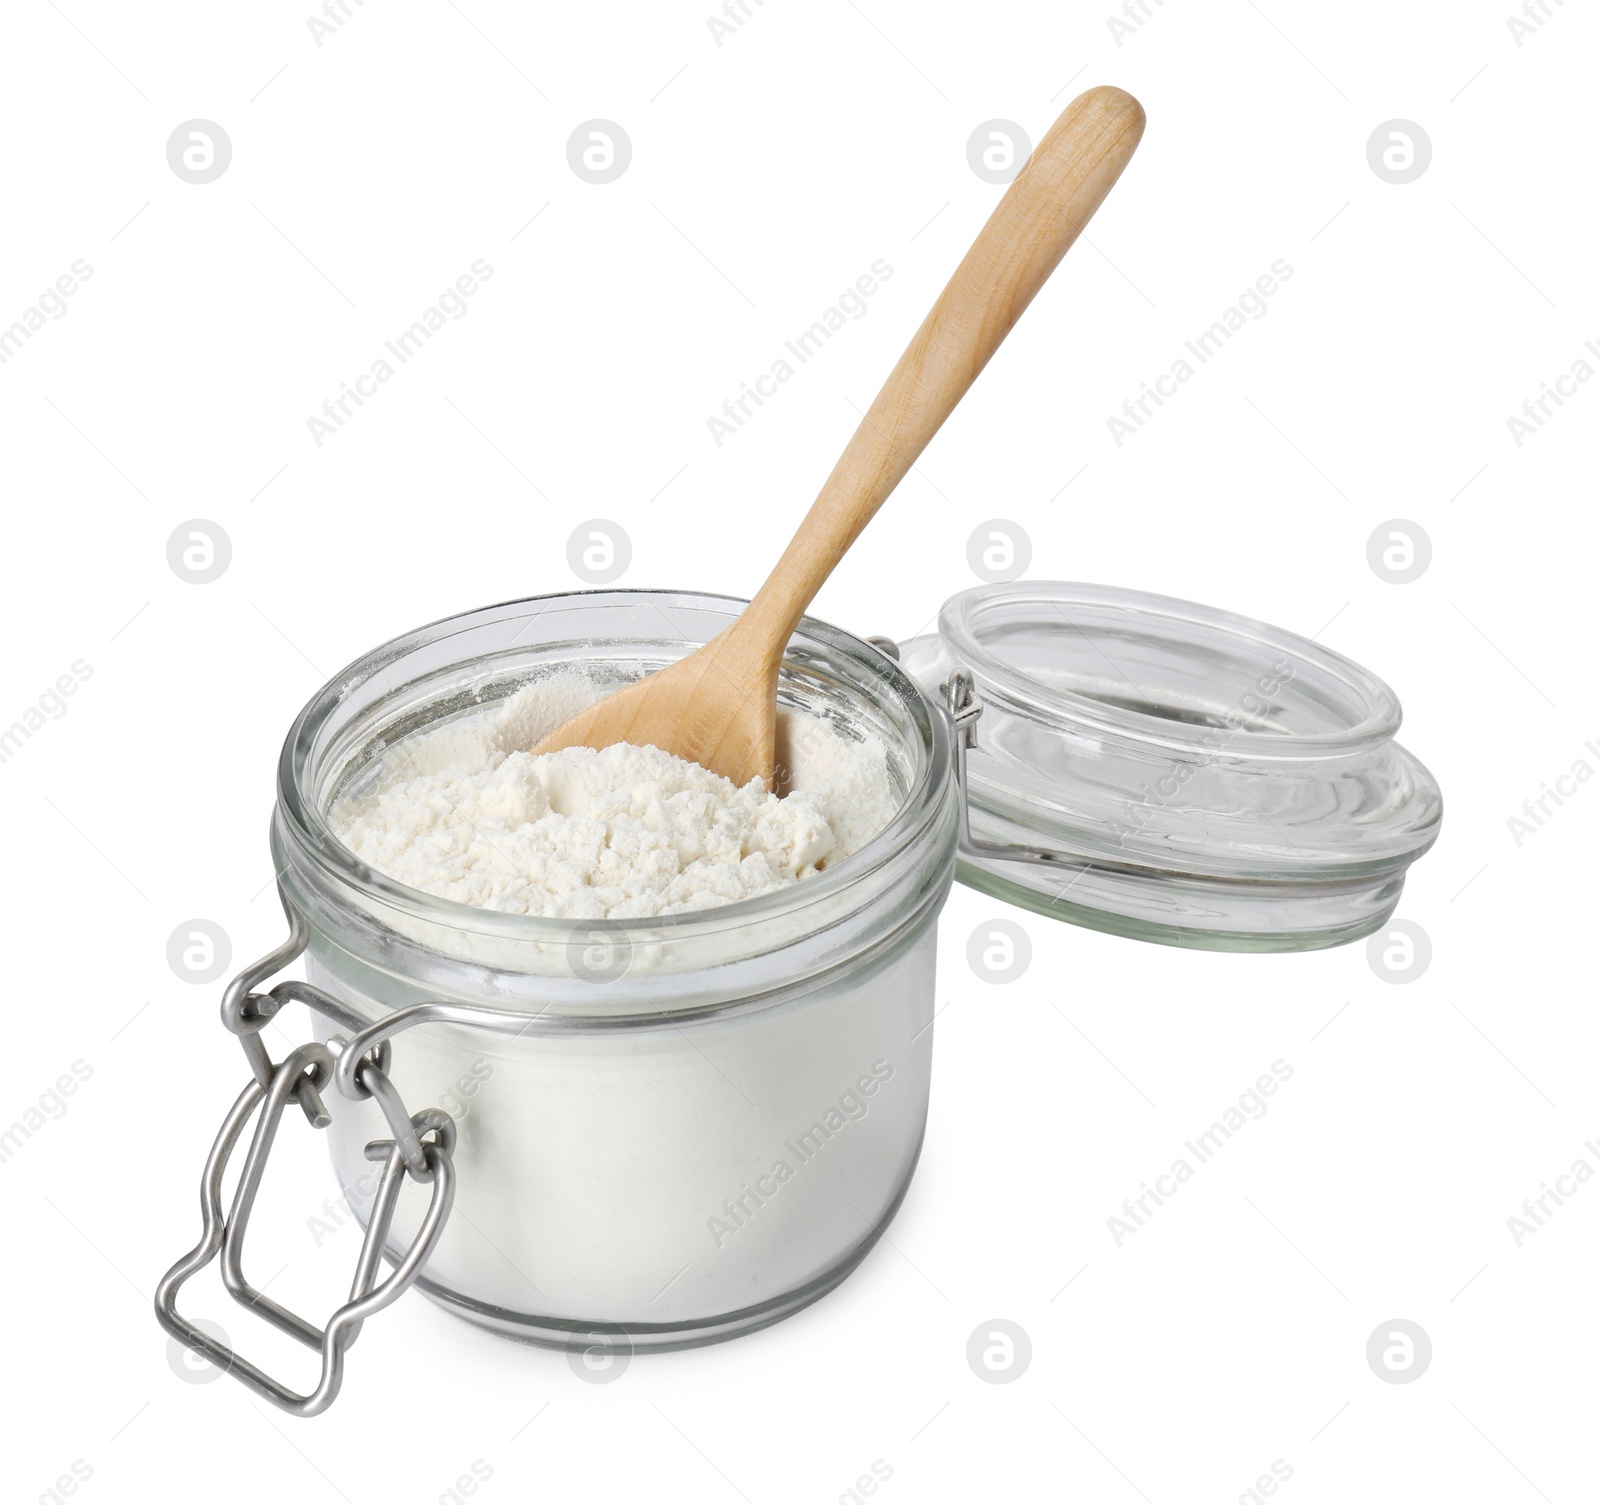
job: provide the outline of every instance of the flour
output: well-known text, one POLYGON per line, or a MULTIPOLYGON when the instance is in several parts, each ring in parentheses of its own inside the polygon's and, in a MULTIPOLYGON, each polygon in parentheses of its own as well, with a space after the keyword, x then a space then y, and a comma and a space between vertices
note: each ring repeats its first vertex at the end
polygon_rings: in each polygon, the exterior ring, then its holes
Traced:
POLYGON ((551 918, 630 919, 698 911, 788 887, 853 854, 891 821, 897 806, 882 743, 849 739, 822 720, 802 713, 780 712, 780 750, 793 771, 791 791, 781 800, 755 779, 741 789, 706 769, 652 747, 573 748, 541 756, 525 751, 602 694, 588 679, 569 671, 532 683, 490 712, 409 737, 387 752, 374 791, 339 803, 329 814, 335 831, 360 860, 410 887, 483 909, 551 918))

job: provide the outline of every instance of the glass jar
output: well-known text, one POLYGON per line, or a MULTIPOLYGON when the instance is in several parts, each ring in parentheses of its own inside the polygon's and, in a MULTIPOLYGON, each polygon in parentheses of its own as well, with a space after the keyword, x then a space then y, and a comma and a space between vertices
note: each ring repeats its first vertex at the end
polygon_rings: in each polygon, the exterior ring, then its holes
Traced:
POLYGON ((953 877, 1053 918, 1147 940, 1240 952, 1315 949, 1370 934, 1394 911, 1408 867, 1437 837, 1442 801, 1429 771, 1394 742, 1400 705, 1380 679, 1314 642, 1243 617, 1164 597, 1094 586, 1027 583, 976 588, 946 602, 936 632, 898 647, 805 619, 788 646, 779 704, 885 746, 899 813, 858 852, 797 885, 715 909, 645 920, 554 921, 470 907, 411 889, 362 863, 333 833, 328 812, 381 779, 384 756, 405 738, 490 709, 539 677, 577 672, 605 690, 676 661, 726 628, 744 605, 727 597, 652 591, 574 593, 509 603, 437 622, 374 650, 325 685, 293 724, 280 761, 272 846, 291 937, 229 984, 222 1009, 254 1072, 221 1129, 202 1178, 203 1237, 157 1287, 157 1315, 168 1332, 293 1415, 317 1415, 339 1391, 344 1352, 364 1321, 413 1284, 469 1321, 525 1342, 622 1352, 694 1346, 765 1326, 824 1294, 863 1258, 895 1213, 917 1161, 929 1099, 936 922, 953 877), (251 1287, 241 1268, 243 1234, 280 1115, 293 1099, 328 1136, 344 1195, 368 1230, 349 1300, 319 1329, 251 1287), (216 1257, 233 1298, 322 1354, 322 1380, 303 1396, 274 1381, 176 1308, 182 1284, 216 1257), (258 1033, 283 1004, 309 1003, 317 1037, 273 1063, 258 1033), (231 1211, 220 1200, 228 1160, 249 1121, 256 1125, 231 1211), (304 951, 309 978, 258 989, 304 951), (406 1178, 433 1185, 430 1198, 400 1196, 406 1178), (320 1094, 336 1081, 342 1098, 330 1114, 320 1094))
MULTIPOLYGON (((433 1022, 396 1038, 387 1074, 409 1110, 438 1106, 455 1120, 455 1207, 416 1284, 463 1317, 515 1338, 568 1346, 576 1334, 624 1335, 633 1348, 674 1348, 730 1336, 777 1320, 832 1288, 863 1258, 899 1205, 917 1159, 928 1102, 936 920, 952 879, 956 822, 948 724, 890 657, 852 636, 808 618, 789 647, 779 705, 825 718, 846 735, 881 739, 901 808, 889 827, 860 851, 801 884, 721 908, 648 920, 574 922, 489 912, 415 891, 358 862, 329 828, 329 809, 376 778, 383 754, 397 739, 485 709, 542 675, 576 669, 603 685, 619 685, 671 662, 726 628, 743 604, 716 596, 611 590, 510 603, 438 622, 378 648, 329 682, 295 722, 281 756, 273 848, 286 903, 309 923, 308 980, 349 1012, 337 1020, 316 1015, 320 1041, 423 1001, 488 1007, 525 1016, 515 1035, 433 1022)), ((363 1147, 387 1131, 377 1102, 337 1103, 329 1132, 338 1178, 363 1222, 380 1178, 363 1147)), ((423 1203, 407 1198, 395 1213, 390 1242, 402 1250, 415 1235, 423 1203)))

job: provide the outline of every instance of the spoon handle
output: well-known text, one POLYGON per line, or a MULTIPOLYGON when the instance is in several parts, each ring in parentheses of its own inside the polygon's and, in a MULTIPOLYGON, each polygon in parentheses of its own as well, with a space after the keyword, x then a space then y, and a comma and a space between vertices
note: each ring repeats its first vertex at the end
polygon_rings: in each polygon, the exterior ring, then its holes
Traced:
POLYGON ((1116 182, 1143 135, 1145 112, 1132 96, 1114 87, 1099 87, 1081 94, 1066 107, 997 206, 872 404, 770 577, 741 618, 742 628, 757 629, 776 660, 818 590, 979 374, 1116 182))

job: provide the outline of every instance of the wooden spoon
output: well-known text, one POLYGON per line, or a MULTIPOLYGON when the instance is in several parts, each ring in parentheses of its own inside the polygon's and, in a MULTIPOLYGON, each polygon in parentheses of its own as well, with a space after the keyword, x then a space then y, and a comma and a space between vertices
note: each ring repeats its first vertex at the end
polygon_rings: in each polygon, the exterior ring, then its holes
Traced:
POLYGON ((877 396, 770 577, 733 625, 684 659, 619 691, 578 715, 538 745, 539 754, 574 746, 655 745, 743 785, 756 776, 774 785, 778 674, 789 638, 821 586, 976 378, 1115 183, 1142 136, 1146 116, 1137 101, 1119 89, 1101 86, 1070 102, 1005 194, 877 396))

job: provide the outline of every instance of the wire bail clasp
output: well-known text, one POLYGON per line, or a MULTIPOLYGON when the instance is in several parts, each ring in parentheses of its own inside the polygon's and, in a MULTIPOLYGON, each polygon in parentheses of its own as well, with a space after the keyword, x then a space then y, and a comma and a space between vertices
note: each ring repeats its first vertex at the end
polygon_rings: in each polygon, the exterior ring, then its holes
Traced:
MULTIPOLYGON (((398 1116, 406 1125, 405 1139, 376 1140, 365 1147, 367 1158, 384 1164, 348 1299, 321 1329, 265 1296, 243 1274, 243 1241, 265 1166, 289 1098, 321 1105, 321 1092, 334 1077, 337 1041, 326 1045, 312 1041, 295 1049, 273 1070, 267 1083, 252 1079, 235 1101, 212 1147, 200 1181, 203 1225, 201 1241, 166 1273, 157 1289, 154 1309, 163 1329, 281 1409, 303 1418, 318 1415, 332 1403, 342 1384, 344 1356, 366 1319, 390 1304, 409 1287, 436 1246, 453 1205, 456 1179, 451 1155, 456 1140, 455 1122, 441 1110, 429 1108, 408 1120, 376 1050, 357 1061, 358 1080, 378 1100, 392 1126, 398 1116), (188 1279, 220 1255, 223 1283, 234 1300, 322 1355, 320 1382, 305 1395, 291 1390, 182 1316, 177 1309, 178 1293, 188 1279), (414 1180, 432 1183, 433 1193, 415 1238, 386 1280, 377 1280, 402 1185, 409 1171, 414 1180), (231 1209, 223 1214, 221 1188, 228 1161, 248 1121, 259 1114, 231 1209)), ((306 1109, 318 1129, 330 1121, 324 1108, 320 1122, 306 1109)), ((247 1039, 261 1046, 253 1031, 247 1039)))

